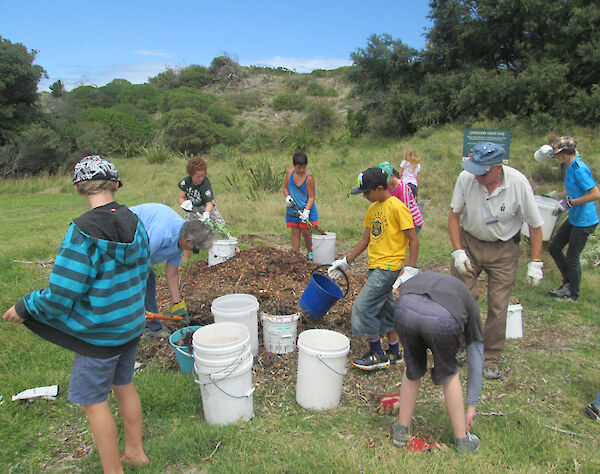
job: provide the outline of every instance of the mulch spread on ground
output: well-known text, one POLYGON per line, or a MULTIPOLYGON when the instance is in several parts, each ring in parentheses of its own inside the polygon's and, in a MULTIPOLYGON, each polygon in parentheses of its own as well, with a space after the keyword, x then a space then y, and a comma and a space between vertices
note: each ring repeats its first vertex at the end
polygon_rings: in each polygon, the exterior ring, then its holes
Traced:
MULTIPOLYGON (((180 278, 181 292, 186 301, 191 318, 190 325, 206 325, 214 322, 211 310, 212 301, 220 296, 238 293, 255 295, 259 302, 259 353, 254 359, 253 382, 259 386, 272 381, 279 383, 286 379, 292 386, 295 382, 297 362, 297 351, 287 354, 274 354, 264 349, 260 324, 260 314, 264 312, 272 315, 292 314, 301 311, 301 316, 298 325, 298 334, 307 329, 319 328, 336 331, 347 336, 351 343, 349 359, 362 356, 369 349, 366 341, 351 334, 351 315, 353 303, 368 278, 368 270, 365 262, 359 263, 348 272, 348 285, 343 277, 336 281, 346 295, 335 303, 327 314, 321 318, 313 318, 301 310, 298 303, 314 271, 326 274, 327 266, 319 268, 303 254, 276 245, 272 247, 260 246, 247 248, 225 262, 210 267, 205 260, 197 260, 188 266, 182 266, 180 278)), ((344 381, 343 396, 374 407, 381 395, 398 392, 404 364, 374 372, 365 372, 355 368, 348 362, 348 372, 344 381)), ((168 340, 142 340, 139 349, 138 360, 143 363, 159 363, 165 370, 179 370, 173 350, 168 340)), ((171 303, 163 277, 157 280, 157 298, 160 313, 168 314, 171 303)), ((171 333, 182 327, 180 323, 162 321, 171 333)), ((421 269, 428 270, 448 271, 447 267, 421 269)))

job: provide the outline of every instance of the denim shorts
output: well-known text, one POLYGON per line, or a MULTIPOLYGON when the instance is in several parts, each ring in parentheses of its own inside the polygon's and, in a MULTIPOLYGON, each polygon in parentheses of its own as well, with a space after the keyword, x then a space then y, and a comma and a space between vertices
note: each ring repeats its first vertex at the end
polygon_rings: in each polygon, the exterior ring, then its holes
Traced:
POLYGON ((427 348, 431 350, 434 361, 434 367, 431 371, 431 377, 434 384, 443 385, 453 377, 458 371, 456 355, 461 341, 461 330, 458 323, 446 309, 425 295, 408 294, 400 296, 397 302, 395 311, 396 323, 395 327, 404 351, 404 356, 407 379, 414 381, 418 380, 427 372, 427 348))
POLYGON ((107 399, 112 385, 125 385, 131 383, 137 350, 137 344, 133 347, 118 355, 105 359, 90 357, 75 353, 70 380, 68 398, 71 402, 83 405, 97 404, 107 399))
POLYGON ((353 335, 360 337, 373 338, 378 338, 394 329, 394 302, 392 290, 392 286, 400 274, 401 270, 394 271, 379 269, 370 269, 367 281, 355 301, 352 310, 352 315, 351 319, 353 335))

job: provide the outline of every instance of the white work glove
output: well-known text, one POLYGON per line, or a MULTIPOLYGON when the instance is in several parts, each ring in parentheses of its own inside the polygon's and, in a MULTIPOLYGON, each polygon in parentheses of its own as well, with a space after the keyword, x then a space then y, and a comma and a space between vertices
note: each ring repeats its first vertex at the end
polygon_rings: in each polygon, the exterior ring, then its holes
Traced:
POLYGON ((464 249, 456 249, 451 254, 454 266, 457 270, 462 276, 467 277, 471 276, 470 274, 473 270, 471 263, 464 249))
POLYGON ((557 216, 563 212, 568 210, 571 206, 571 200, 568 196, 566 197, 556 204, 555 208, 552 212, 552 216, 557 216))
POLYGON ((192 204, 191 200, 185 200, 185 201, 181 203, 180 207, 186 211, 191 212, 193 208, 193 204, 192 204))
POLYGON ((204 222, 208 222, 210 219, 210 212, 208 211, 204 211, 201 220, 204 222))
POLYGON ((542 270, 543 266, 543 261, 530 261, 527 266, 527 270, 526 281, 528 288, 538 287, 543 278, 543 274, 542 270))
POLYGON ((310 210, 306 209, 305 209, 301 212, 301 216, 300 217, 303 222, 308 222, 310 213, 310 210))
POLYGON ((419 273, 419 269, 415 267, 409 266, 404 266, 404 269, 401 275, 397 278, 392 287, 394 290, 411 278, 415 276, 419 273))
POLYGON ((339 259, 334 261, 329 268, 327 272, 330 278, 335 279, 342 277, 342 272, 346 272, 350 267, 352 265, 347 262, 347 257, 342 258, 344 259, 339 259))
POLYGON ((552 156, 551 151, 552 153, 552 147, 548 145, 544 145, 534 153, 534 159, 539 162, 547 162, 552 156))
POLYGON ((285 200, 286 202, 287 207, 294 207, 296 203, 295 202, 291 196, 292 195, 288 195, 285 200))
POLYGON ((555 190, 551 192, 547 195, 550 198, 557 200, 561 199, 560 198, 561 193, 558 191, 555 190))

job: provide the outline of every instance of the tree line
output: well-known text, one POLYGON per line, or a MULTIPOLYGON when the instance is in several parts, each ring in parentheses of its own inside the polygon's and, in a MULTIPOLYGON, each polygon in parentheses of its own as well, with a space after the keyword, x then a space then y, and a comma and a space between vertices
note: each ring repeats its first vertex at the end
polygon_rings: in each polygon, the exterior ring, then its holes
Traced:
POLYGON ((351 54, 354 64, 349 76, 356 94, 363 99, 362 114, 368 116, 374 132, 388 135, 413 133, 422 128, 453 122, 470 122, 483 119, 501 121, 508 127, 518 122, 528 124, 533 131, 545 132, 559 122, 573 122, 585 125, 596 125, 600 120, 600 0, 431 0, 429 17, 433 25, 426 33, 426 47, 422 50, 416 50, 386 34, 370 36, 365 47, 359 48, 351 54))

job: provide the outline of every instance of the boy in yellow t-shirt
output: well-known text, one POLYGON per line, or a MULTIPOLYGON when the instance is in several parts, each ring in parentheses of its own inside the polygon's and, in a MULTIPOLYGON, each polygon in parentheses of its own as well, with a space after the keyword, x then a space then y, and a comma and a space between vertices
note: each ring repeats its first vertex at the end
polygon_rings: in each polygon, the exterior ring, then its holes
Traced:
POLYGON ((358 188, 352 190, 350 194, 362 194, 371 204, 368 209, 364 220, 365 230, 363 236, 355 247, 345 258, 335 261, 328 270, 330 278, 338 278, 342 275, 341 271, 347 271, 359 255, 368 247, 368 259, 369 273, 368 280, 355 301, 352 312, 352 333, 356 336, 367 338, 371 348, 363 357, 352 359, 353 365, 364 370, 384 368, 393 363, 399 363, 402 359, 397 334, 394 329, 394 305, 393 290, 398 288, 400 284, 418 273, 416 266, 419 244, 411 213, 407 207, 398 199, 393 199, 387 188, 387 175, 381 168, 369 168, 358 175, 358 188), (383 333, 387 335, 389 347, 387 351, 383 349, 380 338, 383 333))

